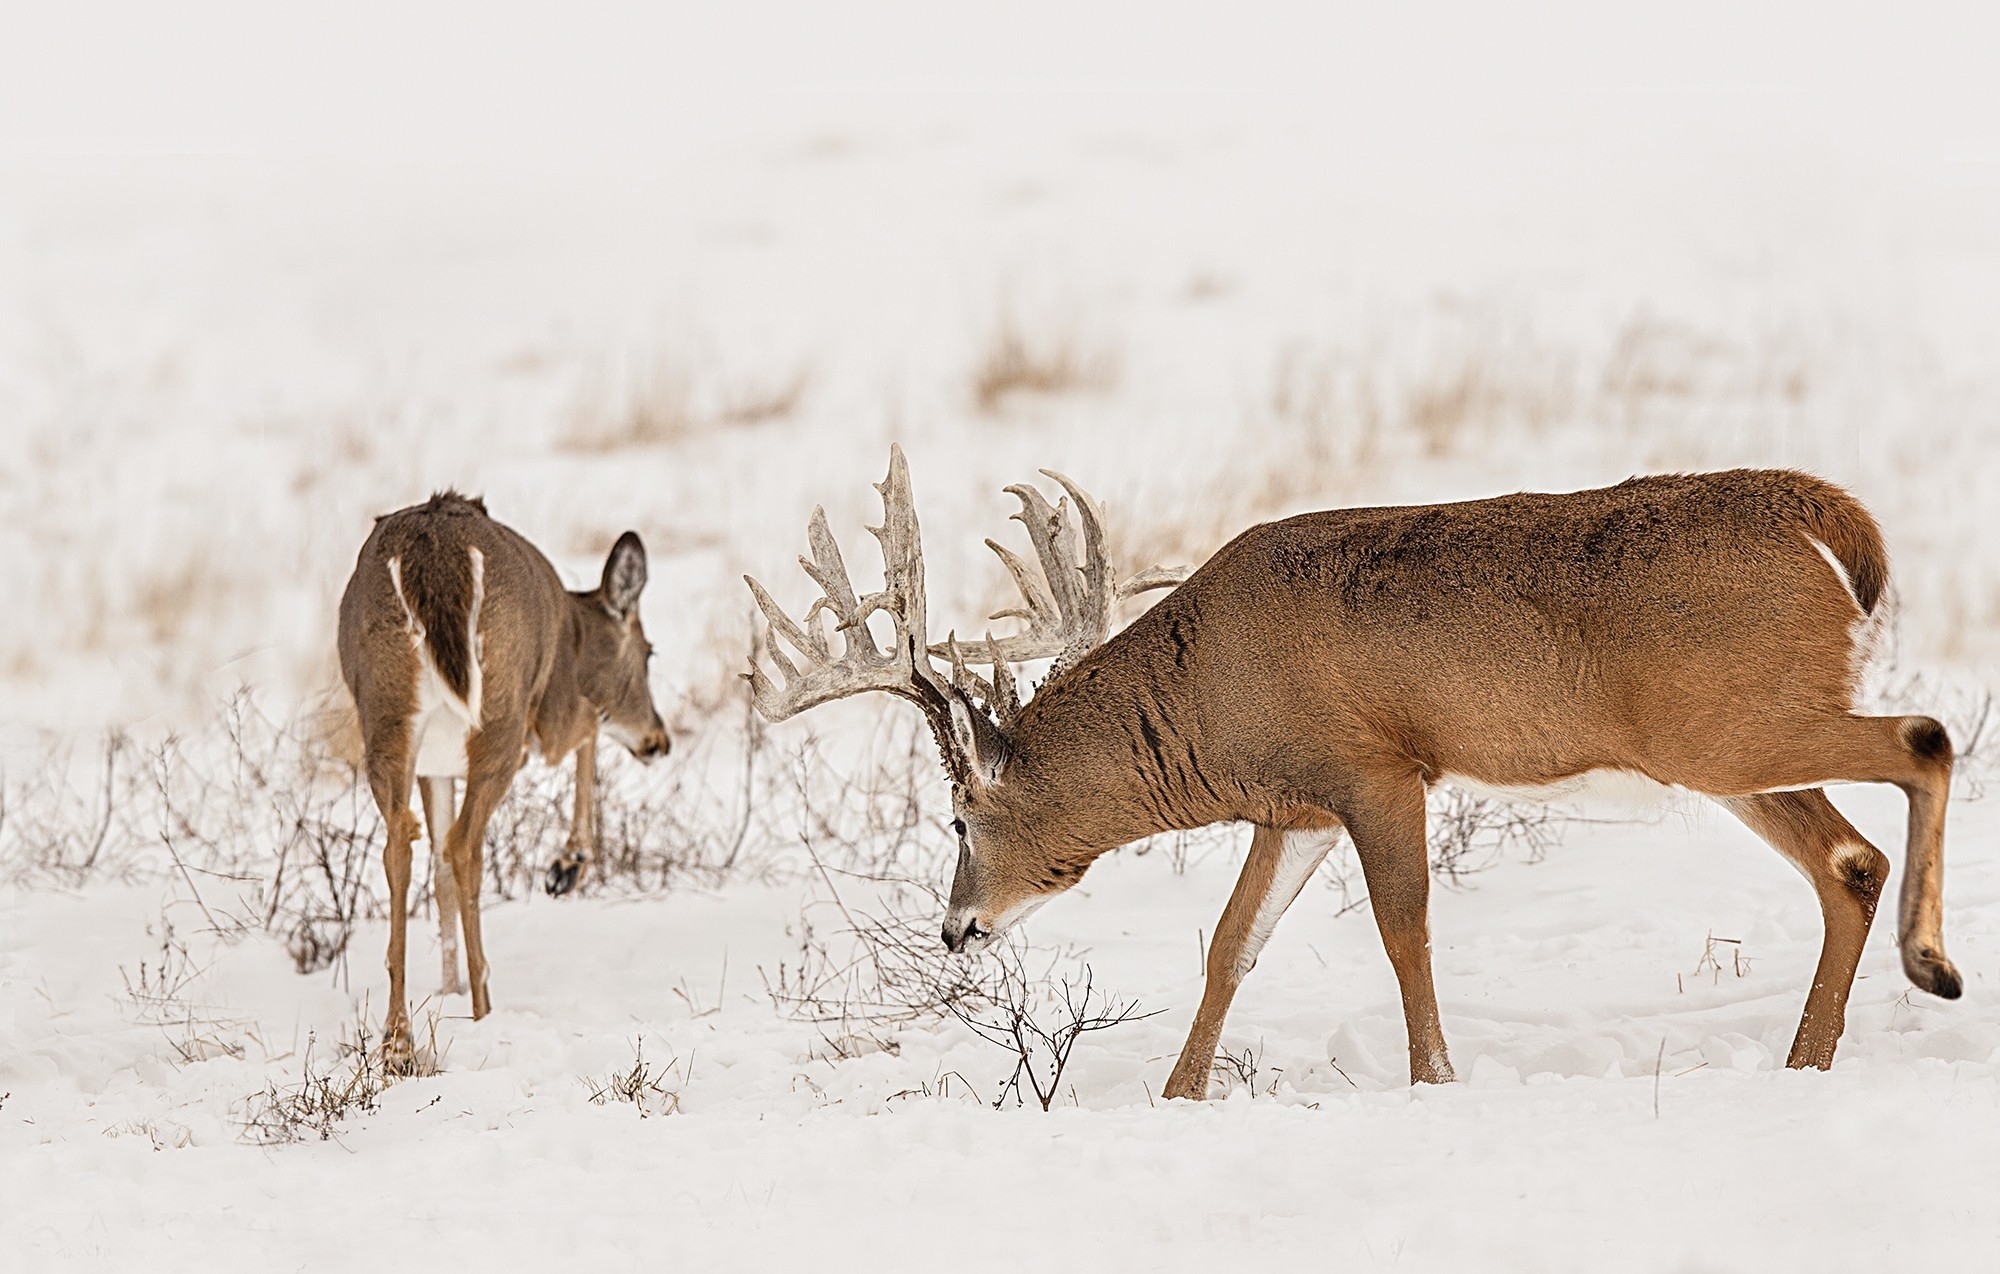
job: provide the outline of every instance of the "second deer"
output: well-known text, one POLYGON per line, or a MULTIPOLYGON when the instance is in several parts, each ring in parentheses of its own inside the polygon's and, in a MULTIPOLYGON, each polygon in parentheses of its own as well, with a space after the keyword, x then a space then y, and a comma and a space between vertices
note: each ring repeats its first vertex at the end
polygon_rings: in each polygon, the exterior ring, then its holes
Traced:
POLYGON ((650 650, 637 609, 647 576, 646 552, 636 533, 624 532, 609 553, 596 589, 567 591, 547 558, 519 534, 489 517, 483 501, 448 492, 379 519, 362 549, 341 601, 338 644, 342 672, 360 715, 367 779, 388 831, 383 860, 389 886, 390 1007, 384 1037, 393 1047, 408 1048, 404 966, 412 842, 423 832, 409 806, 412 783, 419 783, 432 849, 444 992, 458 991, 458 933, 462 924, 473 1017, 484 1017, 491 1007, 478 908, 486 826, 532 745, 549 764, 576 755, 575 815, 568 844, 546 873, 549 893, 564 894, 580 880, 595 855, 595 741, 600 725, 643 762, 666 755, 671 743, 648 689, 650 650), (463 805, 453 812, 457 779, 466 783, 463 805))

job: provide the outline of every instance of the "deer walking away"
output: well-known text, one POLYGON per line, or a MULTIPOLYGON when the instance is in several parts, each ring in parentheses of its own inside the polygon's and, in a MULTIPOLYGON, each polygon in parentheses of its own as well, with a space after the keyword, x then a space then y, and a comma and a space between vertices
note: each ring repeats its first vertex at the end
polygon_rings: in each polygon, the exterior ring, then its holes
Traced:
POLYGON ((343 676, 359 712, 368 782, 387 829, 384 864, 389 886, 389 1041, 408 1047, 404 952, 412 844, 423 832, 410 808, 411 786, 418 784, 431 845, 445 993, 458 992, 458 936, 461 926, 474 1018, 489 1012, 488 969, 480 928, 479 892, 487 824, 532 745, 551 765, 576 755, 575 813, 568 843, 546 874, 550 894, 566 893, 586 874, 595 851, 594 800, 596 741, 600 725, 644 762, 666 755, 671 744, 647 686, 648 645, 637 608, 647 575, 645 551, 636 533, 625 532, 610 551, 596 589, 568 592, 550 563, 528 540, 489 517, 483 501, 445 491, 420 504, 380 518, 362 548, 340 604, 338 647, 343 676), (464 803, 454 810, 457 780, 464 781, 464 803))
POLYGON ((1953 744, 1931 717, 1857 715, 1854 695, 1889 571, 1881 534, 1866 509, 1840 488, 1799 472, 1751 470, 1635 478, 1609 488, 1416 507, 1338 509, 1256 526, 1238 536, 1123 631, 1110 635, 1117 600, 1182 578, 1156 568, 1119 583, 1097 505, 1068 478, 1054 508, 1031 486, 1013 486, 1040 568, 994 545, 1023 594, 1020 634, 929 642, 920 537, 903 454, 893 448, 883 494, 884 589, 857 596, 821 511, 812 517, 805 569, 824 594, 798 623, 753 579, 748 583, 768 622, 764 660, 749 672, 756 708, 774 723, 832 699, 879 689, 923 709, 950 777, 959 853, 941 937, 953 951, 975 951, 1078 879, 1101 854, 1160 832, 1234 821, 1253 825, 1250 851, 1209 946, 1206 987, 1166 1095, 1203 1098, 1229 1003, 1282 916, 1343 831, 1352 840, 1404 1009, 1412 1083, 1453 1078, 1431 973, 1425 793, 1439 781, 1538 791, 1610 773, 1706 795, 1727 808, 1807 876, 1823 913, 1824 942, 1787 1065, 1829 1067, 1889 862, 1826 799, 1830 782, 1892 783, 1907 796, 1909 818, 1896 936, 1910 982, 1935 996, 1957 997, 1961 978, 1943 951, 1940 878, 1953 744), (1008 664, 1054 656, 1048 679, 1024 703, 1008 664), (895 636, 881 647, 866 624, 881 611, 895 636))

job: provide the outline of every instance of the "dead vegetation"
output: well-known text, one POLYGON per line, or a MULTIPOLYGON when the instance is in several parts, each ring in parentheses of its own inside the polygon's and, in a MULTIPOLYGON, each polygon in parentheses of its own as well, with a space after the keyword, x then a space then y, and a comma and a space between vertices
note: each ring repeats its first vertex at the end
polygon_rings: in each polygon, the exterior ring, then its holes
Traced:
POLYGON ((219 1057, 243 1058, 250 1043, 261 1044, 254 1022, 240 1014, 208 1002, 201 992, 207 967, 197 963, 166 913, 148 931, 160 941, 156 956, 139 962, 134 970, 121 966, 119 972, 125 988, 123 1011, 129 1021, 158 1028, 177 1064, 189 1065, 219 1057))
POLYGON ((698 375, 689 361, 660 354, 618 373, 604 376, 597 388, 586 392, 556 441, 563 450, 588 453, 606 453, 641 447, 670 446, 722 430, 752 427, 791 417, 799 411, 811 386, 812 370, 804 364, 774 375, 698 375))
POLYGON ((1048 397, 1109 389, 1117 383, 1118 359, 1110 349, 1092 343, 1072 327, 1057 327, 1031 334, 1011 311, 1003 312, 986 339, 970 375, 972 402, 981 414, 991 416, 1003 413, 1009 406, 1023 397, 1048 397))
POLYGON ((677 1058, 670 1059, 663 1067, 646 1061, 643 1053, 644 1039, 634 1040, 634 1055, 631 1067, 611 1071, 604 1078, 580 1077, 592 1105, 631 1105, 642 1119, 679 1113, 682 1090, 689 1076, 677 1058), (669 1079, 675 1080, 675 1088, 666 1086, 669 1079))
POLYGON ((364 1007, 353 1026, 345 1030, 327 1058, 315 1036, 309 1035, 301 1054, 299 1078, 295 1083, 273 1083, 241 1104, 238 1116, 239 1133, 250 1143, 268 1146, 334 1138, 345 1120, 377 1110, 380 1096, 398 1081, 441 1074, 442 1058, 436 1039, 437 1013, 428 1013, 427 1042, 410 1053, 385 1047, 383 1041, 369 1030, 364 1007))

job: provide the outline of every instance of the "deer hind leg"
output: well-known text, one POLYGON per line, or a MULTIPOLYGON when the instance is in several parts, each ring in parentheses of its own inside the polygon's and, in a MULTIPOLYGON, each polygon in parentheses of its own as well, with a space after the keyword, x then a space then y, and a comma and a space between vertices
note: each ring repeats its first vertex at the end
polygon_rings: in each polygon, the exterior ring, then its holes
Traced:
POLYGON ((1354 784, 1340 812, 1361 863, 1373 911, 1388 956, 1398 980, 1406 1022, 1412 1083, 1444 1083, 1454 1078, 1440 1024, 1431 966, 1427 911, 1429 876, 1424 783, 1415 772, 1366 776, 1354 784))
POLYGON ((1808 876, 1818 896, 1824 920, 1823 949, 1787 1064, 1791 1068, 1830 1068, 1844 1024, 1844 1014, 1855 971, 1889 867, 1889 860, 1854 829, 1819 789, 1730 798, 1721 803, 1808 876))
POLYGON ((571 891, 585 878, 595 857, 597 842, 595 787, 596 732, 593 728, 576 750, 575 806, 570 834, 563 851, 548 867, 545 878, 545 890, 551 896, 560 896, 571 891))
POLYGON ((1814 721, 1784 738, 1784 748, 1772 748, 1741 775, 1737 793, 1807 788, 1834 781, 1885 782, 1898 786, 1908 799, 1906 863, 1899 903, 1898 941, 1906 974, 1917 987, 1944 998, 1957 998, 1963 988, 1960 975, 1945 954, 1942 933, 1943 836, 1953 757, 1951 739, 1939 722, 1923 716, 1873 717, 1843 715, 1814 721))
POLYGON ((386 963, 389 976, 389 1004, 383 1028, 383 1044, 391 1059, 408 1056, 410 1044, 405 981, 408 895, 412 857, 412 843, 421 830, 409 804, 412 765, 407 722, 399 720, 378 726, 366 739, 366 770, 371 790, 384 821, 386 833, 383 860, 389 893, 388 903, 390 930, 386 963))
POLYGON ((490 1010, 487 961, 484 954, 479 905, 483 866, 483 844, 488 823, 521 764, 523 732, 521 725, 490 722, 472 734, 467 743, 467 773, 464 800, 447 838, 447 851, 458 899, 474 1020, 482 1019, 490 1010))
POLYGON ((1254 831, 1249 854, 1217 926, 1207 954, 1207 974, 1203 995, 1188 1037, 1162 1095, 1168 1098, 1204 1099, 1223 1025, 1234 995, 1279 921, 1327 854, 1339 834, 1339 826, 1288 831, 1259 825, 1254 831))
POLYGON ((460 923, 458 894, 446 847, 454 815, 455 789, 452 777, 426 777, 419 780, 422 803, 429 836, 432 862, 433 897, 439 933, 441 969, 440 992, 445 995, 458 994, 466 989, 460 974, 460 923))

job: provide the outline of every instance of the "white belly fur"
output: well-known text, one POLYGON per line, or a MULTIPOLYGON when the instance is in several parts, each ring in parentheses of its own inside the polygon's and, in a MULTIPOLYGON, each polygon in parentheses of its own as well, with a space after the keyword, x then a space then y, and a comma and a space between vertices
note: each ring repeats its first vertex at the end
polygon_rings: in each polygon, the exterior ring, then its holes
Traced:
POLYGON ((1441 781, 1473 794, 1506 801, 1583 806, 1606 806, 1626 811, 1659 809, 1689 795, 1687 789, 1660 784, 1644 775, 1625 770, 1605 769, 1588 771, 1548 785, 1521 787, 1495 786, 1447 771, 1441 781))

